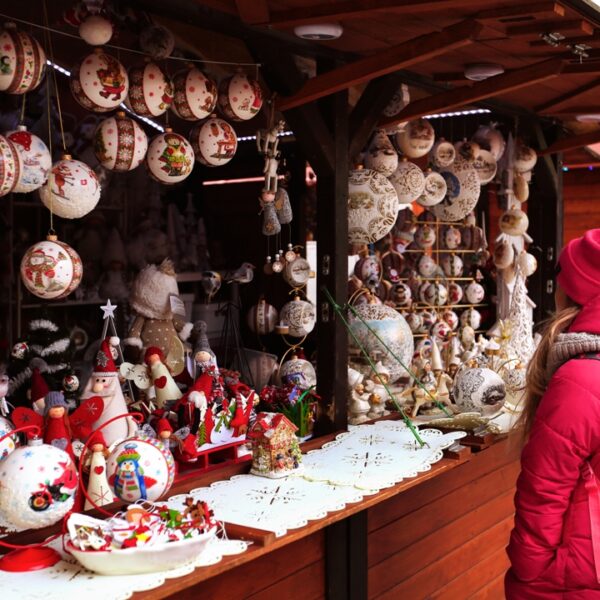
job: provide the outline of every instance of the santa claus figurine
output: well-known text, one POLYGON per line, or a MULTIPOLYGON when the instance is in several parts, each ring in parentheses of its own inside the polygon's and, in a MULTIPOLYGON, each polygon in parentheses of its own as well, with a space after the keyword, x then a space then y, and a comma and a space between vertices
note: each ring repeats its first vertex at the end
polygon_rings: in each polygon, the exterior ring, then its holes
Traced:
POLYGON ((108 482, 106 471, 106 458, 108 455, 108 451, 104 437, 101 431, 95 431, 87 441, 87 445, 91 452, 88 486, 84 509, 89 510, 96 507, 109 504, 117 500, 113 494, 108 482))
POLYGON ((165 358, 160 348, 151 345, 145 352, 144 360, 149 369, 151 379, 155 389, 155 397, 157 406, 161 409, 165 407, 168 402, 177 400, 183 396, 165 363, 165 358))
POLYGON ((74 456, 71 443, 72 437, 67 410, 68 407, 62 392, 49 392, 45 399, 45 412, 44 433, 43 437, 44 443, 55 446, 67 452, 74 461, 74 456))
MULTIPOLYGON (((102 412, 99 418, 93 423, 92 428, 97 429, 114 417, 128 413, 127 407, 114 361, 108 337, 102 343, 97 355, 93 373, 86 385, 81 398, 83 400, 97 396, 101 397, 104 403, 102 412)), ((101 430, 108 445, 110 446, 115 442, 133 436, 137 431, 137 424, 133 418, 122 418, 114 421, 101 430)))

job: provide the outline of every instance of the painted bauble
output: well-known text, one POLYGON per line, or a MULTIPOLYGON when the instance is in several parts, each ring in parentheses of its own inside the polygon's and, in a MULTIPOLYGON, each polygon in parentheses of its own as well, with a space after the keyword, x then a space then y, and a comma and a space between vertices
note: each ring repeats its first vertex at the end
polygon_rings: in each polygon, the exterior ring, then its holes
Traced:
POLYGON ((485 290, 482 285, 475 281, 473 281, 467 285, 465 289, 465 296, 467 300, 470 304, 476 304, 481 303, 485 296, 485 290))
POLYGON ((447 186, 446 181, 442 175, 435 171, 430 171, 425 174, 425 183, 423 193, 415 201, 422 206, 427 207, 433 206, 440 203, 445 198, 447 191, 447 186))
POLYGON ((383 267, 384 278, 388 281, 395 284, 399 282, 402 274, 404 271, 406 262, 404 256, 392 249, 383 254, 381 258, 382 267, 383 267))
POLYGON ((47 181, 39 190, 40 197, 44 205, 56 215, 66 219, 74 219, 83 217, 95 208, 100 198, 101 192, 99 181, 94 171, 86 164, 80 161, 72 159, 70 155, 64 155, 62 159, 53 164, 47 181))
POLYGON ((441 320, 435 323, 431 329, 431 334, 437 343, 444 345, 449 341, 452 332, 452 328, 448 322, 441 320))
POLYGON ((93 46, 100 46, 109 42, 113 34, 113 25, 109 20, 99 15, 91 15, 81 22, 79 26, 79 35, 85 42, 93 46))
POLYGON ((407 123, 403 130, 399 131, 396 135, 396 143, 405 156, 412 158, 419 158, 425 156, 433 147, 435 140, 435 133, 433 128, 427 119, 418 119, 407 123))
POLYGON ((141 66, 135 66, 129 69, 128 73, 129 79, 129 89, 125 104, 139 116, 150 117, 156 117, 165 113, 173 101, 173 86, 171 81, 159 65, 153 62, 149 62, 141 66))
POLYGON ((405 84, 401 84, 392 97, 392 98, 383 110, 383 116, 390 117, 394 116, 400 112, 405 107, 410 103, 410 94, 409 87, 405 84))
POLYGON ((420 225, 415 234, 415 241, 420 248, 431 248, 435 244, 436 240, 436 233, 434 228, 428 224, 420 225))
POLYGON ((462 239, 462 235, 460 230, 453 226, 448 226, 450 227, 445 228, 442 235, 442 240, 443 244, 447 249, 452 250, 456 249, 460 246, 462 239))
POLYGON ((10 140, 4 136, 0 136, 0 197, 13 192, 19 183, 23 167, 23 162, 22 157, 18 150, 16 145, 10 140))
POLYGON ((388 178, 396 169, 398 165, 398 155, 384 130, 380 129, 375 132, 364 158, 365 168, 377 171, 388 178))
POLYGON ((283 363, 279 371, 279 377, 283 383, 296 385, 299 389, 304 390, 308 389, 316 385, 317 381, 315 369, 311 363, 306 360, 295 355, 290 359, 283 363))
POLYGON ((348 186, 348 239, 350 244, 365 244, 377 242, 390 232, 396 220, 399 207, 397 194, 392 184, 385 176, 378 172, 370 169, 358 169, 350 171, 348 186))
POLYGON ((481 185, 486 185, 492 181, 496 175, 497 171, 497 164, 491 152, 486 150, 480 149, 477 153, 473 162, 473 166, 477 172, 481 185))
POLYGON ((16 28, 14 24, 8 23, 0 32, 0 46, 2 54, 0 58, 0 90, 12 94, 23 94, 33 90, 40 84, 46 70, 46 54, 36 39, 27 33, 16 28))
POLYGON ((515 254, 513 245, 508 240, 504 239, 497 242, 494 249, 493 258, 494 265, 499 269, 505 269, 513 264, 515 254))
POLYGON ((47 239, 34 244, 25 253, 20 264, 20 274, 24 285, 33 295, 47 300, 65 298, 78 287, 82 276, 82 263, 78 254, 67 244, 57 240, 55 236, 50 235, 47 239))
POLYGON ((529 220, 527 214, 519 208, 513 208, 512 209, 505 211, 501 216, 499 220, 499 227, 502 233, 513 236, 520 236, 526 233, 529 226, 529 220))
POLYGON ((394 285, 390 293, 391 299, 397 306, 404 307, 410 306, 412 302, 412 293, 410 288, 407 284, 403 282, 399 282, 394 285))
MULTIPOLYGON (((2 461, 15 450, 19 443, 18 435, 16 434, 7 437, 2 441, 0 443, 0 461, 2 461)), ((0 437, 2 437, 14 430, 14 426, 9 419, 0 416, 0 437)))
POLYGON ((270 304, 263 298, 261 298, 256 305, 251 307, 247 314, 246 321, 251 331, 260 335, 266 335, 273 332, 278 321, 278 312, 275 307, 270 304))
POLYGON ((354 273, 367 287, 374 287, 381 279, 381 263, 379 258, 373 254, 362 258, 355 264, 354 273))
POLYGON ((417 269, 419 273, 422 277, 429 278, 436 274, 438 270, 438 266, 435 261, 431 256, 427 255, 422 255, 418 260, 417 265, 417 269))
POLYGON ((537 155, 536 151, 529 147, 522 144, 518 144, 515 149, 514 168, 519 173, 523 173, 531 171, 534 168, 537 161, 537 155))
POLYGON ((481 149, 477 143, 468 140, 465 138, 461 141, 457 142, 454 144, 457 155, 457 159, 466 161, 471 163, 475 160, 477 155, 481 149))
POLYGON ((441 137, 432 148, 430 155, 430 159, 434 166, 440 169, 450 167, 453 163, 456 157, 456 151, 453 144, 441 137))
POLYGON ((529 185, 526 179, 523 175, 519 173, 515 173, 513 180, 513 192, 516 200, 522 203, 526 202, 529 197, 529 185))
POLYGON ((102 166, 109 170, 121 172, 130 171, 138 167, 144 159, 148 148, 148 140, 144 131, 136 121, 126 116, 124 112, 118 112, 116 116, 105 119, 99 124, 94 134, 94 150, 96 157, 102 166))
MULTIPOLYGON (((520 363, 513 367, 512 365, 506 368, 501 371, 501 376, 505 384, 506 390, 506 402, 509 402, 513 405, 506 408, 516 409, 522 400, 526 389, 526 380, 527 370, 523 364, 520 363)), ((520 408, 524 408, 522 405, 520 408)))
POLYGON ((448 292, 446 286, 438 282, 427 283, 421 294, 421 300, 430 306, 438 307, 446 304, 448 297, 448 292))
POLYGON ((478 144, 481 149, 491 152, 496 162, 500 160, 505 151, 506 143, 502 134, 496 127, 494 123, 490 123, 490 125, 481 125, 472 137, 472 141, 478 144))
MULTIPOLYGON (((369 354, 380 353, 382 363, 390 372, 390 382, 393 383, 406 374, 405 370, 393 356, 393 352, 404 365, 409 365, 414 351, 414 344, 412 332, 404 317, 394 309, 386 305, 362 304, 355 309, 360 318, 350 312, 349 317, 351 330, 369 354), (383 341, 385 345, 378 341, 377 336, 383 341), (369 328, 377 333, 376 337, 369 328), (385 348, 386 344, 392 352, 385 348)), ((352 347, 356 347, 356 341, 349 335, 349 342, 352 347)), ((370 368, 367 364, 361 372, 368 374, 370 368)))
POLYGON ((413 333, 417 333, 422 328, 423 324, 423 320, 421 314, 416 312, 409 312, 406 316, 406 321, 410 328, 413 333))
POLYGON ((448 295, 450 304, 458 304, 462 301, 464 293, 463 288, 456 282, 450 282, 448 285, 448 295))
POLYGON ((70 85, 74 97, 85 109, 95 112, 107 112, 115 109, 124 101, 127 96, 129 84, 127 72, 121 63, 114 57, 98 47, 71 70, 70 85))
POLYGON ((462 220, 474 209, 479 199, 481 187, 479 177, 472 164, 464 160, 456 160, 450 167, 444 168, 441 172, 447 184, 447 195, 442 202, 430 208, 431 212, 438 218, 444 221, 456 222, 462 220))
POLYGON ((442 257, 441 262, 441 266, 444 273, 447 277, 461 277, 463 273, 464 268, 464 264, 462 259, 458 255, 454 254, 447 254, 442 257))
POLYGON ((473 308, 469 308, 460 315, 460 319, 461 327, 469 327, 475 330, 479 329, 482 320, 481 313, 477 310, 473 308))
MULTIPOLYGON (((461 317, 461 324, 460 340, 463 345, 468 348, 472 346, 475 341, 476 336, 475 329, 471 325, 467 324, 463 324, 463 320, 461 317)), ((463 313, 462 317, 466 313, 463 313)))
POLYGON ((427 309, 421 312, 423 323, 423 329, 426 331, 430 331, 434 324, 438 322, 438 316, 436 311, 427 309))
POLYGON ((164 59, 169 57, 175 48, 175 40, 173 34, 165 26, 152 24, 144 28, 140 34, 139 39, 140 48, 146 53, 156 60, 164 59))
POLYGON ((0 465, 0 513, 8 522, 17 527, 38 529, 57 523, 72 509, 78 485, 78 479, 74 463, 68 454, 57 447, 42 443, 41 438, 30 442, 28 446, 15 449, 0 465))
POLYGON ((214 167, 225 165, 234 157, 237 149, 237 136, 232 126, 224 120, 217 118, 213 115, 210 119, 194 127, 190 133, 189 139, 194 150, 196 160, 205 166, 214 167))
POLYGON ((298 255, 295 259, 286 263, 282 273, 283 279, 293 288, 301 288, 307 284, 311 276, 311 268, 308 260, 298 255))
POLYGON ((396 170, 389 178, 390 181, 397 193, 399 204, 408 204, 420 197, 423 192, 425 185, 425 177, 422 170, 418 166, 404 159, 400 161, 396 170))
POLYGON ((523 274, 526 278, 534 274, 537 269, 537 259, 531 254, 523 250, 517 257, 517 263, 523 274))
POLYGON ((459 318, 457 314, 453 309, 447 309, 442 312, 441 319, 448 324, 453 331, 457 329, 460 322, 459 318))
POLYGON ((462 229, 462 244, 465 249, 474 250, 478 250, 482 249, 485 243, 485 237, 482 228, 477 226, 468 226, 462 229))
POLYGON ((15 193, 28 193, 39 188, 46 182, 52 163, 50 152, 42 139, 28 131, 25 125, 19 125, 16 131, 7 132, 5 136, 15 147, 19 153, 21 158, 21 171, 19 179, 13 190, 15 193))
POLYGON ((174 97, 171 105, 171 109, 178 117, 190 121, 196 121, 207 117, 212 114, 215 108, 217 100, 217 88, 216 83, 197 68, 193 67, 179 72, 173 76, 173 81, 174 97))
POLYGON ((238 73, 221 81, 219 85, 218 107, 222 114, 227 118, 236 121, 243 121, 251 119, 257 115, 261 108, 263 103, 263 95, 259 82, 253 78, 243 73, 238 73))
POLYGON ((106 460, 107 475, 109 483, 115 496, 127 503, 131 503, 141 499, 155 501, 162 497, 170 488, 173 482, 175 474, 175 462, 169 449, 158 439, 138 436, 126 439, 114 446, 106 460))
POLYGON ((173 184, 181 182, 189 176, 193 169, 195 155, 191 145, 184 137, 167 128, 165 132, 154 137, 149 145, 146 157, 146 163, 152 177, 164 184, 173 184))
POLYGON ((476 411, 488 414, 498 409, 504 401, 506 394, 505 384, 500 375, 488 368, 463 368, 457 375, 454 384, 453 392, 455 402, 462 411, 476 411))
POLYGON ((282 308, 280 312, 280 321, 289 327, 289 335, 292 337, 301 338, 311 333, 315 326, 316 322, 316 313, 315 306, 310 302, 303 300, 296 296, 292 301, 286 303, 282 308))

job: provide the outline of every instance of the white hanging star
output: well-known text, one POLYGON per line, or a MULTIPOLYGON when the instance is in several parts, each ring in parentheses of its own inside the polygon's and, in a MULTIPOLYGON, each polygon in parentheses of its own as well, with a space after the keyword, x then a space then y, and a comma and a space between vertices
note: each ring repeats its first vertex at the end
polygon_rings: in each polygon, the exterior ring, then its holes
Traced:
POLYGON ((114 318, 114 313, 117 307, 117 305, 113 305, 110 300, 108 298, 106 304, 101 306, 101 308, 103 312, 103 319, 105 320, 109 318, 115 319, 114 318))

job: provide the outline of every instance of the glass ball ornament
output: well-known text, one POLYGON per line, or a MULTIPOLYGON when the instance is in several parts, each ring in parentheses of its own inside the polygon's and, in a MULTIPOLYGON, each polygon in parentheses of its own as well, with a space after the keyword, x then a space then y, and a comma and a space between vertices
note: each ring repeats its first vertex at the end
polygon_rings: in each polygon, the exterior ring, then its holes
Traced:
POLYGON ((23 165, 22 157, 14 143, 6 137, 0 135, 0 197, 8 194, 14 191, 20 181, 23 165))
POLYGON ((459 255, 455 254, 447 254, 442 257, 441 261, 441 266, 444 273, 448 277, 461 277, 464 269, 464 265, 463 261, 459 255))
POLYGON ((430 331, 433 326, 438 322, 438 314, 433 310, 428 309, 421 312, 421 316, 423 321, 423 331, 430 331))
POLYGON ((455 222, 462 220, 474 209, 480 197, 481 187, 479 176, 472 163, 465 160, 456 160, 448 167, 443 168, 440 172, 446 181, 447 187, 447 194, 443 201, 429 209, 439 220, 455 222))
POLYGON ((301 358, 294 354, 291 359, 283 363, 279 370, 279 376, 282 382, 295 385, 302 390, 306 390, 316 385, 317 381, 315 370, 313 366, 308 360, 301 358))
POLYGON ((291 301, 286 303, 282 308, 280 312, 280 321, 284 324, 288 326, 288 334, 292 337, 301 338, 311 333, 315 326, 316 322, 316 312, 315 307, 312 303, 301 299, 298 295, 291 301))
POLYGON ((388 179, 396 191, 400 204, 408 204, 420 197, 423 192, 425 185, 425 177, 422 170, 415 164, 403 158, 399 163, 397 168, 388 179))
POLYGON ((453 393, 455 402, 462 412, 476 411, 485 414, 490 414, 499 409, 504 401, 506 394, 505 381, 494 371, 487 368, 464 368, 458 372, 454 382, 453 393))
POLYGON ((521 143, 518 143, 515 150, 514 167, 518 173, 523 173, 531 171, 535 166, 537 162, 537 154, 535 150, 521 143))
POLYGON ((438 282, 430 282, 425 284, 420 294, 420 299, 427 305, 436 307, 446 304, 448 297, 448 292, 446 286, 438 282))
POLYGON ((5 137, 14 145, 21 157, 21 170, 19 179, 13 190, 16 193, 28 193, 34 191, 42 186, 46 182, 52 163, 52 159, 49 151, 42 139, 28 131, 26 125, 19 125, 17 129, 6 133, 5 137))
POLYGON ((14 430, 14 426, 9 419, 0 416, 0 437, 8 436, 0 442, 0 461, 2 461, 17 448, 19 441, 18 434, 8 435, 14 430))
POLYGON ((389 177, 396 169, 398 165, 398 155, 384 129, 378 129, 374 134, 365 156, 364 162, 367 169, 371 169, 378 172, 387 177, 389 177))
POLYGON ((442 240, 443 244, 447 249, 452 250, 456 249, 460 246, 462 239, 462 235, 460 230, 453 226, 449 226, 444 229, 442 236, 442 240))
POLYGON ((146 157, 147 167, 152 177, 163 184, 173 184, 181 182, 189 176, 193 169, 195 155, 192 146, 184 137, 167 128, 165 132, 154 137, 149 145, 146 157))
POLYGON ((465 289, 465 296, 467 300, 470 304, 478 304, 482 302, 485 296, 485 290, 482 285, 475 281, 473 281, 467 285, 465 289))
POLYGON ((101 165, 108 170, 120 172, 130 171, 138 167, 144 159, 148 148, 148 140, 144 131, 135 120, 126 116, 124 112, 120 111, 115 116, 107 118, 100 122, 94 133, 94 152, 101 165))
POLYGON ((411 289, 409 285, 403 282, 399 282, 394 285, 391 291, 390 296, 392 300, 395 304, 399 306, 404 307, 410 306, 412 302, 412 293, 411 289))
POLYGON ((217 87, 216 83, 196 67, 191 67, 175 74, 173 78, 173 84, 174 96, 170 108, 180 118, 190 121, 195 121, 207 118, 213 113, 217 102, 217 87))
POLYGON ((422 277, 429 278, 433 276, 438 270, 438 265, 432 257, 428 255, 422 255, 417 262, 417 269, 419 273, 422 277))
POLYGON ((129 89, 125 103, 136 115, 147 117, 156 117, 164 114, 172 103, 174 94, 172 82, 159 65, 153 62, 148 62, 144 65, 131 67, 128 72, 129 82, 129 89))
POLYGON ((431 334, 436 341, 441 345, 444 346, 449 340, 452 329, 451 325, 444 320, 440 320, 436 323, 435 323, 431 329, 431 334))
POLYGON ((59 521, 72 509, 78 484, 78 478, 74 464, 69 454, 57 447, 43 443, 41 439, 33 439, 27 446, 15 449, 0 465, 0 513, 8 522, 17 527, 39 529, 53 524, 59 521))
POLYGON ((520 236, 526 233, 529 226, 529 220, 527 214, 519 208, 511 208, 502 214, 499 220, 499 227, 502 233, 513 236, 520 236))
POLYGON ((92 168, 80 161, 72 159, 71 155, 63 155, 62 159, 56 162, 51 169, 47 181, 39 190, 40 197, 44 205, 56 215, 66 219, 74 219, 83 217, 95 208, 100 198, 101 192, 100 184, 96 175, 92 168))
POLYGON ((423 326, 423 320, 421 314, 416 312, 409 312, 406 316, 406 321, 410 328, 413 333, 419 332, 423 326))
POLYGON ((0 90, 10 94, 23 94, 33 90, 41 83, 47 65, 45 52, 35 38, 29 34, 19 29, 12 23, 7 23, 0 32, 0 46, 2 50, 0 74, 0 90))
POLYGON ((415 201, 422 206, 427 207, 434 206, 440 203, 445 198, 447 191, 447 186, 446 181, 442 175, 435 171, 430 171, 425 174, 425 184, 422 194, 415 201))
POLYGON ((112 37, 113 33, 113 26, 111 22, 103 16, 97 15, 90 15, 79 24, 79 35, 87 44, 94 46, 100 46, 108 43, 112 37))
POLYGON ((194 127, 190 133, 189 139, 194 150, 195 159, 205 166, 216 167, 227 164, 235 155, 238 143, 235 131, 231 125, 224 120, 212 115, 210 119, 194 127))
POLYGON ((453 163, 456 157, 456 150, 453 144, 441 137, 434 145, 430 153, 430 159, 434 166, 440 169, 448 167, 453 163))
POLYGON ((171 452, 161 441, 155 438, 136 436, 124 440, 114 446, 106 460, 106 471, 109 483, 115 496, 128 503, 144 500, 155 501, 162 497, 171 487, 175 476, 175 463, 171 452))
POLYGON ((246 321, 248 326, 251 331, 260 335, 266 335, 273 332, 277 324, 279 315, 277 309, 266 301, 263 297, 258 302, 258 303, 251 307, 247 314, 246 321))
POLYGON ((125 99, 128 93, 129 83, 127 71, 117 59, 100 48, 96 48, 93 52, 85 57, 75 65, 71 72, 70 83, 71 92, 79 104, 88 110, 101 113, 116 109, 125 99))
POLYGON ((526 278, 534 274, 537 269, 537 259, 531 254, 523 250, 518 256, 517 263, 523 274, 526 278))
POLYGON ((505 269, 513 264, 515 254, 513 245, 506 239, 503 239, 496 243, 493 255, 493 261, 495 266, 499 269, 505 269))
POLYGON ((218 108, 224 117, 236 121, 243 121, 251 119, 256 116, 261 109, 263 102, 263 94, 259 82, 253 78, 244 73, 240 72, 222 80, 219 85, 218 100, 218 108))
POLYGON ((481 313, 477 310, 473 308, 468 308, 460 315, 460 319, 461 327, 465 328, 469 327, 473 330, 478 330, 481 324, 482 318, 481 313))
POLYGON ((81 259, 74 249, 67 244, 58 240, 55 235, 49 235, 46 240, 41 241, 33 245, 25 252, 20 265, 20 274, 22 282, 29 292, 38 297, 47 300, 65 298, 77 288, 81 280, 83 272, 81 259))
POLYGON ((448 324, 453 331, 457 329, 459 325, 460 321, 458 315, 453 309, 447 308, 442 312, 441 319, 448 324))
POLYGON ((161 60, 169 57, 175 48, 175 40, 173 34, 165 27, 161 25, 150 24, 141 31, 139 38, 139 45, 142 50, 156 60, 161 60))
POLYGON ((428 224, 420 225, 415 234, 414 240, 420 248, 432 248, 436 241, 436 233, 434 228, 428 224))
POLYGON ((419 158, 425 156, 433 147, 435 140, 435 131, 427 119, 418 119, 413 121, 408 122, 403 129, 396 134, 396 141, 397 145, 404 155, 410 158, 419 158))
POLYGON ((496 124, 491 123, 488 125, 481 125, 472 137, 472 141, 478 144, 481 149, 491 152, 496 162, 498 162, 504 153, 506 146, 506 142, 501 132, 496 128, 496 124))
POLYGON ((450 304, 458 304, 463 300, 464 291, 461 285, 453 281, 448 284, 448 296, 449 300, 448 300, 450 304))

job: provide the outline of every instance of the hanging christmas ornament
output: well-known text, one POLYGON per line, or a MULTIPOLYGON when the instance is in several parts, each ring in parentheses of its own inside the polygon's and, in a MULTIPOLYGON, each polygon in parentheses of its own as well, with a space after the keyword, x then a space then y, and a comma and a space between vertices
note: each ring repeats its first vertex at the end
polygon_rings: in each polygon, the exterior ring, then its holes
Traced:
POLYGON ((59 521, 72 509, 78 484, 77 474, 73 462, 68 453, 54 446, 43 443, 41 439, 34 439, 29 442, 28 446, 15 449, 2 463, 0 474, 0 512, 7 521, 18 528, 32 528, 37 529, 51 525, 59 521))
POLYGON ((278 312, 276 308, 270 304, 266 302, 265 298, 261 297, 256 305, 250 308, 247 314, 246 320, 249 328, 251 331, 260 335, 266 335, 273 332, 278 321, 278 312))
POLYGON ((505 269, 512 265, 514 260, 514 247, 507 239, 503 239, 496 242, 494 249, 493 258, 494 265, 499 269, 505 269))
POLYGON ((224 120, 218 118, 213 114, 210 119, 196 126, 191 130, 189 138, 194 150, 196 160, 205 166, 214 167, 225 165, 234 157, 237 149, 237 136, 232 126, 224 120))
POLYGON ((453 331, 457 329, 460 322, 459 318, 457 314, 453 309, 447 308, 442 312, 441 319, 448 324, 453 331))
POLYGON ((437 282, 427 282, 421 292, 420 297, 421 301, 430 306, 437 307, 446 304, 448 297, 448 292, 446 286, 436 281, 437 282))
POLYGON ((354 273, 358 279, 364 283, 368 287, 373 287, 381 280, 382 274, 382 265, 380 259, 375 255, 370 255, 362 257, 355 265, 354 273))
POLYGON ((140 34, 139 39, 140 48, 156 60, 160 60, 168 58, 174 50, 175 44, 175 40, 173 34, 165 26, 152 24, 144 28, 140 34))
POLYGON ((80 257, 68 244, 59 241, 55 235, 48 235, 47 240, 36 243, 27 250, 21 262, 20 269, 21 278, 26 288, 35 296, 45 299, 57 299, 66 297, 78 287, 82 276, 82 265, 80 257))
POLYGON ((452 250, 456 249, 460 246, 462 239, 462 235, 460 230, 453 226, 449 226, 444 229, 442 236, 442 240, 444 245, 447 249, 452 250))
POLYGON ((457 158, 468 162, 472 163, 481 149, 477 143, 470 141, 465 138, 461 141, 457 142, 454 144, 456 152, 457 158))
MULTIPOLYGON (((261 230, 263 235, 268 236, 278 235, 281 231, 281 225, 278 219, 274 203, 274 196, 272 193, 273 199, 269 201, 265 201, 261 202, 262 206, 262 215, 263 217, 261 230)), ((277 252, 276 260, 282 256, 277 252)))
POLYGON ((301 338, 307 335, 313 330, 316 323, 316 313, 314 305, 310 302, 303 300, 298 296, 295 296, 293 300, 285 304, 280 311, 280 321, 289 327, 289 335, 297 338, 301 338))
POLYGON ((455 254, 448 254, 443 256, 440 262, 445 275, 450 278, 455 277, 461 277, 463 273, 464 265, 463 261, 459 255, 455 254))
POLYGON ((428 224, 422 224, 417 230, 415 234, 414 240, 419 247, 424 249, 433 247, 436 241, 436 233, 434 228, 428 224))
POLYGON ((293 245, 294 244, 289 243, 286 251, 284 257, 287 263, 294 261, 299 256, 295 251, 293 245))
POLYGON ((93 46, 100 46, 108 43, 112 37, 113 33, 113 26, 111 22, 103 16, 97 15, 90 15, 79 24, 79 35, 85 42, 93 46))
POLYGON ((467 300, 470 304, 479 304, 484 299, 485 295, 485 291, 482 285, 475 281, 472 281, 465 289, 465 296, 467 300))
POLYGON ((456 157, 456 151, 453 144, 441 137, 434 145, 430 153, 430 159, 434 166, 438 168, 446 168, 453 164, 456 157))
POLYGON ((537 153, 531 148, 520 143, 516 147, 515 151, 514 166, 515 170, 519 173, 525 173, 533 170, 537 161, 537 153))
POLYGON ((389 102, 384 109, 382 115, 388 117, 393 117, 409 104, 410 100, 410 92, 408 86, 405 84, 401 84, 394 94, 389 102))
POLYGON ((517 259, 517 263, 522 273, 526 278, 534 274, 537 269, 537 259, 531 254, 523 250, 519 255, 517 259))
POLYGON ((148 146, 148 140, 146 134, 136 121, 126 116, 124 112, 118 111, 115 117, 110 117, 100 122, 94 134, 94 150, 96 157, 102 166, 106 169, 121 172, 130 171, 138 167, 144 159, 148 146))
POLYGON ((398 202, 402 205, 408 204, 420 197, 423 192, 425 185, 425 177, 422 170, 418 166, 404 158, 399 162, 397 170, 388 178, 396 192, 398 197, 398 202))
POLYGON ((27 33, 16 28, 15 23, 7 23, 0 32, 0 47, 1 51, 0 62, 0 90, 12 94, 23 94, 34 89, 40 84, 46 70, 46 55, 37 40, 27 33))
POLYGON ((8 436, 0 442, 0 461, 2 461, 15 450, 19 443, 18 435, 7 436, 10 432, 14 430, 14 426, 9 419, 0 416, 0 437, 8 436))
POLYGON ((480 196, 481 184, 477 173, 472 164, 464 160, 457 160, 450 166, 440 171, 447 183, 447 194, 445 199, 440 203, 430 208, 432 213, 441 220, 454 222, 462 220, 473 210, 480 196))
POLYGON ((450 336, 452 332, 452 328, 449 323, 444 320, 440 320, 436 323, 435 323, 431 329, 431 334, 436 342, 442 346, 445 346, 449 340, 450 336))
POLYGON ((283 278, 292 288, 299 288, 305 286, 310 278, 311 274, 310 264, 305 258, 297 256, 292 262, 287 262, 283 271, 283 278))
POLYGON ((398 165, 398 155, 386 133, 383 129, 376 130, 366 153, 364 162, 367 169, 371 169, 377 171, 388 178, 396 169, 398 165))
POLYGON ((423 326, 423 319, 420 313, 414 312, 409 312, 406 316, 406 320, 412 332, 415 333, 419 332, 423 326))
POLYGON ((433 276, 438 270, 438 266, 435 260, 430 256, 425 254, 420 256, 417 262, 417 269, 419 273, 422 277, 429 278, 433 276))
POLYGON ((19 184, 23 167, 23 163, 22 158, 15 144, 6 137, 0 135, 0 197, 8 194, 14 191, 19 184))
POLYGON ((448 286, 448 293, 449 303, 453 305, 458 304, 462 301, 464 293, 463 288, 456 282, 450 282, 448 286))
POLYGON ((477 172, 481 185, 485 185, 491 182, 496 175, 497 169, 497 164, 495 159, 491 152, 486 150, 480 149, 477 153, 473 162, 473 166, 477 172))
POLYGON ((129 69, 128 73, 129 81, 129 88, 125 104, 139 116, 150 117, 156 117, 165 113, 173 101, 173 88, 172 83, 160 66, 153 62, 149 62, 142 66, 135 66, 129 69))
POLYGON ((194 161, 194 151, 188 141, 182 136, 173 132, 171 128, 166 128, 165 132, 154 137, 149 145, 146 157, 146 163, 150 173, 159 182, 167 184, 173 184, 181 182, 192 173, 194 161))
POLYGON ((348 214, 348 238, 350 244, 364 244, 373 243, 383 238, 394 226, 399 208, 397 194, 393 186, 387 178, 379 172, 369 169, 357 169, 350 172, 349 181, 348 214))
POLYGON ((425 156, 433 147, 435 140, 435 133, 433 128, 427 119, 418 119, 413 121, 408 122, 404 128, 396 134, 396 143, 404 155, 410 158, 419 158, 425 156))
POLYGON ((206 118, 214 111, 217 100, 217 88, 216 83, 196 67, 192 66, 174 75, 173 80, 174 97, 171 105, 171 109, 178 117, 190 121, 195 121, 206 118))
POLYGON ((43 203, 54 214, 67 219, 74 219, 82 217, 92 211, 98 203, 101 193, 100 185, 94 170, 81 161, 73 160, 70 155, 65 154, 62 159, 54 163, 46 182, 39 190, 40 197, 43 203))
POLYGON ((316 386, 317 381, 315 369, 309 361, 294 354, 291 358, 282 364, 279 370, 279 376, 282 382, 295 385, 302 390, 306 390, 312 387, 316 386))
POLYGON ((437 312, 433 310, 428 309, 421 312, 421 315, 423 323, 423 331, 430 331, 433 326, 439 321, 438 317, 437 312))
POLYGON ((264 274, 268 276, 273 274, 272 260, 272 256, 266 256, 265 263, 263 266, 263 270, 264 274))
POLYGON ((513 192, 516 200, 522 203, 526 202, 529 197, 529 185, 526 178, 520 173, 515 173, 513 179, 513 192))
POLYGON ((85 109, 95 112, 107 112, 113 110, 119 106, 127 96, 129 84, 127 72, 120 62, 100 48, 96 49, 73 68, 70 79, 70 86, 73 96, 85 109))
POLYGON ((281 256, 279 252, 278 251, 275 255, 273 263, 271 264, 271 268, 272 272, 278 274, 282 272, 285 266, 281 256))
POLYGON ((477 310, 473 308, 469 308, 460 315, 460 319, 461 327, 465 328, 469 327, 473 330, 479 329, 482 320, 481 313, 477 310))
POLYGON ((490 152, 497 163, 500 160, 505 151, 506 143, 502 134, 496 127, 496 123, 491 123, 488 125, 481 125, 472 137, 472 141, 478 144, 482 149, 490 152))
POLYGON ((240 72, 221 81, 219 85, 218 106, 222 114, 227 118, 236 121, 243 121, 251 119, 258 114, 262 106, 263 100, 262 90, 258 81, 247 75, 240 72))
POLYGON ((427 207, 433 206, 440 203, 445 198, 447 191, 447 186, 446 181, 442 175, 438 172, 429 170, 425 175, 425 182, 423 192, 415 201, 422 206, 427 207))
MULTIPOLYGON (((293 213, 288 192, 284 187, 278 186, 274 202, 278 220, 279 220, 280 224, 289 224, 293 219, 293 213)), ((286 254, 286 260, 288 260, 287 253, 286 254)))
POLYGON ((504 401, 506 394, 505 384, 501 377, 493 370, 486 368, 469 368, 461 370, 457 375, 454 384, 453 393, 455 402, 462 411, 477 411, 486 414, 490 414, 498 410, 504 401))
POLYGON ((499 222, 499 227, 502 233, 513 236, 520 236, 526 233, 529 226, 529 220, 526 213, 520 209, 516 208, 505 211, 501 216, 499 222))
MULTIPOLYGON (((8 132, 5 135, 6 139, 14 145, 21 157, 21 167, 20 176, 13 190, 16 193, 28 193, 39 188, 46 182, 52 163, 50 152, 42 139, 28 131, 25 125, 19 125, 17 130, 8 132)), ((0 161, 4 160, 0 155, 0 161)), ((0 182, 0 190, 3 188, 0 182)))
POLYGON ((106 460, 108 480, 116 497, 126 502, 131 503, 140 500, 156 501, 169 490, 173 482, 175 474, 175 462, 169 449, 158 438, 130 437, 114 446, 106 460))

